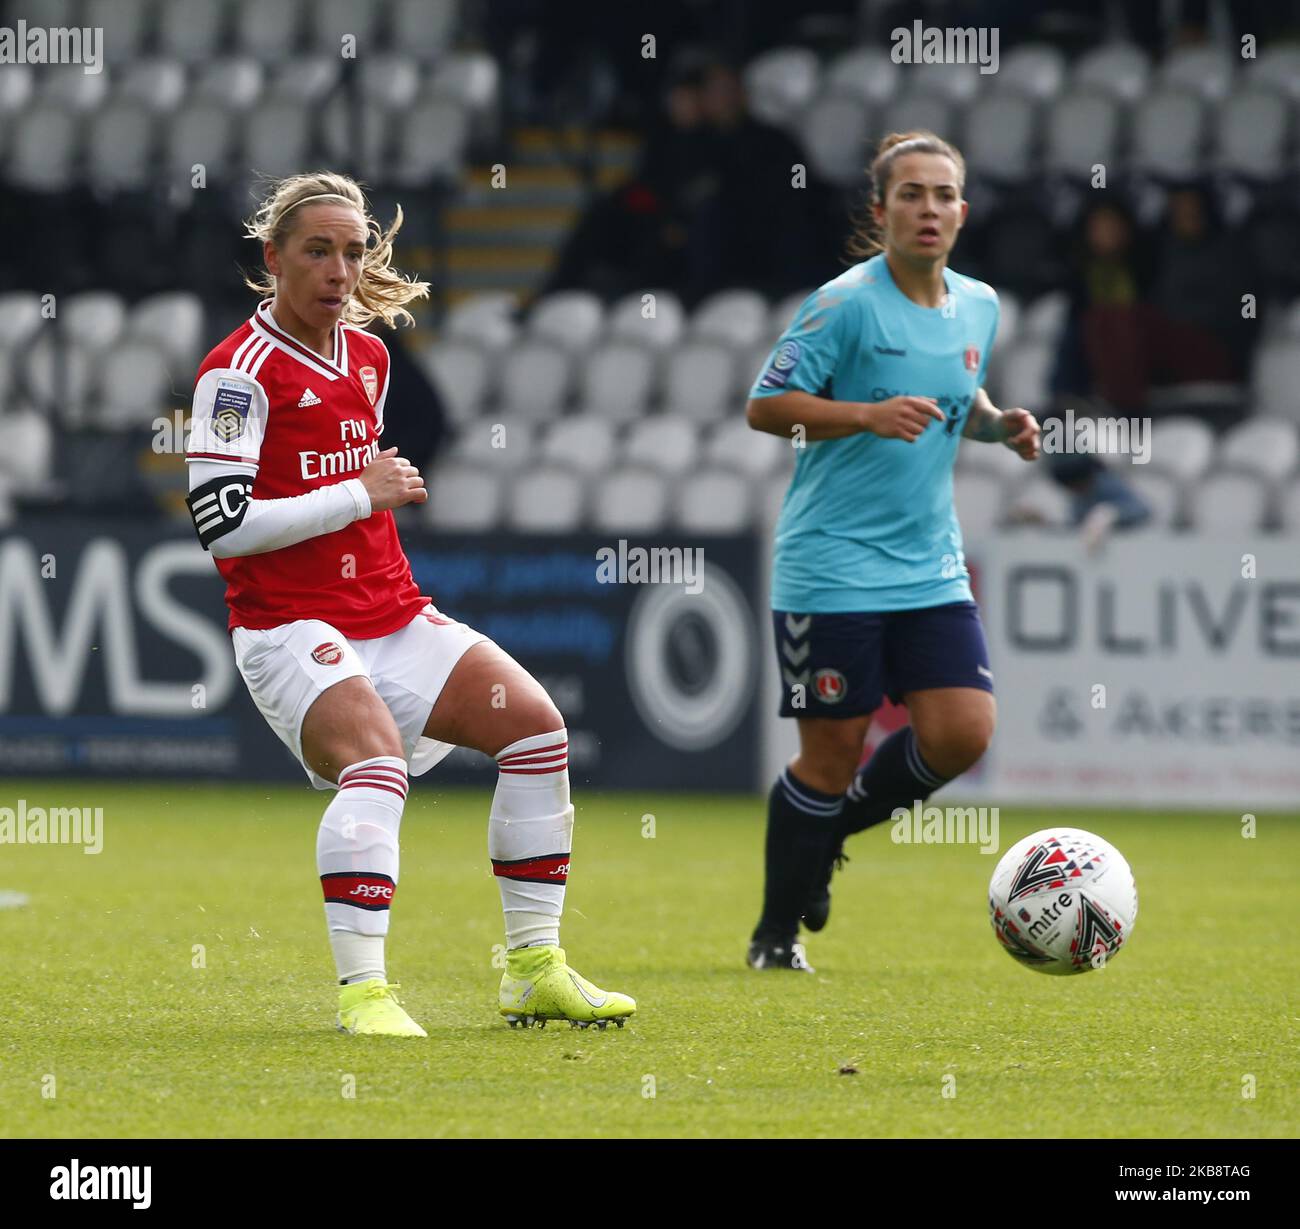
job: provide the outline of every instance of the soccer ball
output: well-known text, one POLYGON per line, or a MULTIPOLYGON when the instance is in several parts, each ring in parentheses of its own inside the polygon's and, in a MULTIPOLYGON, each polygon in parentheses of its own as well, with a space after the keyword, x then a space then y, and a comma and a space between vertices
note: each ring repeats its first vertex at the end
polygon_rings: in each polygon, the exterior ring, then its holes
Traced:
POLYGON ((1009 954, 1028 967, 1050 974, 1082 973, 1102 966, 1127 942, 1137 917, 1138 903, 1135 881, 1129 865, 1116 848, 1092 833, 1064 827, 1042 830, 1022 839, 1003 856, 992 875, 989 891, 990 920, 997 939, 1009 954))

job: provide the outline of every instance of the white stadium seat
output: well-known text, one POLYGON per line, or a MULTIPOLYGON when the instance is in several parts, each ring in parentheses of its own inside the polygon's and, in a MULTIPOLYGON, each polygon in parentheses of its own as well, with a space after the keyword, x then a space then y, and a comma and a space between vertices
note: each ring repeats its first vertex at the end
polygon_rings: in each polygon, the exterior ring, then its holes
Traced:
POLYGON ((1024 306, 1020 320, 1020 338, 1057 345, 1064 330, 1069 312, 1069 297, 1064 291, 1054 291, 1040 296, 1024 306))
POLYGON ((629 421, 639 418, 646 413, 654 388, 657 372, 657 356, 644 347, 623 342, 613 341, 597 347, 580 360, 579 387, 579 405, 584 413, 614 421, 629 421))
POLYGON ((186 94, 187 82, 186 66, 180 60, 161 58, 146 58, 131 61, 116 75, 114 93, 118 99, 133 99, 142 103, 156 113, 170 113, 180 106, 186 94))
POLYGON ((459 428, 449 456, 471 467, 485 469, 496 473, 518 470, 534 464, 537 457, 537 423, 511 415, 486 414, 459 428))
POLYGON ((1233 535, 1245 532, 1255 532, 1263 527, 1268 513, 1269 490, 1253 475, 1229 472, 1214 474, 1198 486, 1188 506, 1191 523, 1198 533, 1209 535, 1233 535))
POLYGON ((872 131, 869 110, 859 99, 852 95, 833 93, 822 95, 797 117, 795 128, 797 138, 807 156, 811 171, 822 180, 840 187, 856 186, 860 183, 871 156, 866 143, 872 131))
POLYGON ((977 471, 964 471, 954 475, 954 501, 964 539, 968 544, 990 537, 999 526, 1005 495, 1004 485, 994 475, 977 471))
POLYGON ((38 101, 20 115, 10 136, 7 178, 21 187, 50 192, 64 190, 71 185, 75 177, 75 166, 79 143, 80 121, 68 108, 38 101))
POLYGON ((504 411, 539 421, 553 418, 562 411, 572 382, 572 361, 564 351, 541 342, 525 342, 509 352, 500 374, 500 402, 504 411))
POLYGON ((236 0, 234 15, 234 35, 235 45, 241 53, 251 55, 263 61, 279 61, 290 57, 299 40, 303 13, 302 0, 236 0))
MULTIPOLYGON (((1049 102, 1063 91, 1067 74, 1066 59, 1057 48, 1045 43, 1024 43, 1001 56, 998 71, 992 78, 996 89, 1015 93, 1035 102, 1049 102)), ((968 127, 968 140, 972 130, 968 127)))
POLYGON ((811 102, 817 91, 819 72, 817 57, 814 52, 805 48, 788 46, 774 48, 757 56, 746 65, 743 75, 750 110, 759 119, 770 124, 782 126, 811 102))
POLYGON ((1220 443, 1218 459, 1222 468, 1256 475, 1270 482, 1277 482, 1293 474, 1300 454, 1296 423, 1283 419, 1255 416, 1227 431, 1220 443))
POLYGON ((1071 89, 1083 91, 1097 91, 1108 95, 1117 101, 1130 104, 1136 102, 1146 91, 1151 73, 1151 64, 1147 53, 1134 43, 1111 42, 1086 53, 1075 64, 1071 82, 1071 89))
POLYGON ((413 104, 420 90, 420 67, 417 61, 408 55, 397 53, 364 56, 358 60, 357 80, 362 97, 381 106, 386 110, 409 109, 413 104))
POLYGON ((995 350, 1018 339, 1020 332, 1020 325, 1022 310, 1019 298, 1011 291, 999 288, 996 292, 998 296, 999 320, 994 342, 995 350))
POLYGON ((711 435, 704 449, 706 461, 715 468, 735 470, 749 479, 764 479, 780 469, 795 453, 793 443, 775 435, 751 429, 743 418, 734 418, 720 424, 711 435))
POLYGON ((1118 145, 1120 109, 1113 99, 1102 93, 1072 93, 1059 99, 1051 106, 1047 122, 1044 161, 1046 169, 1079 180, 1091 178, 1093 165, 1115 166, 1118 145))
POLYGON ((431 96, 455 101, 476 118, 488 118, 496 109, 499 86, 499 70, 496 60, 487 52, 462 50, 448 53, 437 60, 428 78, 427 91, 431 96))
POLYGON ((50 478, 53 455, 53 429, 46 417, 34 409, 23 409, 18 411, 0 414, 0 478, 11 491, 21 494, 39 494, 50 478))
POLYGON ((679 343, 684 329, 684 311, 679 298, 671 291, 649 288, 626 296, 611 307, 608 320, 608 331, 610 339, 631 341, 658 349, 666 349, 679 343))
POLYGON ((664 377, 664 413, 678 414, 700 421, 715 420, 743 408, 743 400, 735 397, 736 377, 734 352, 722 345, 708 342, 693 342, 673 351, 668 357, 664 377))
POLYGON ((1053 343, 1028 337, 1023 338, 993 357, 994 377, 990 381, 998 390, 994 403, 1006 407, 1020 406, 1033 410, 1046 404, 1052 367, 1055 361, 1056 349, 1053 343))
POLYGON ((620 451, 621 459, 625 465, 656 470, 668 475, 679 475, 698 465, 702 451, 698 428, 692 419, 675 416, 653 415, 633 423, 628 430, 620 451))
POLYGON ((87 348, 67 338, 57 345, 51 333, 43 332, 26 351, 23 360, 25 384, 38 408, 52 413, 69 426, 78 426, 83 423, 88 394, 92 386, 93 356, 87 348))
MULTIPOLYGON (((320 116, 320 134, 326 153, 339 163, 347 162, 358 169, 363 180, 374 181, 383 176, 391 164, 389 148, 392 137, 392 116, 385 107, 371 99, 363 99, 356 106, 345 96, 339 93, 327 102, 320 116)), ((403 163, 400 169, 404 174, 407 169, 403 163)))
POLYGON ((136 58, 140 53, 153 19, 153 0, 86 0, 79 25, 103 31, 103 51, 105 63, 115 70, 136 58))
POLYGON ((457 0, 393 0, 391 8, 391 24, 393 45, 426 60, 432 60, 446 51, 454 37, 459 8, 457 0))
POLYGON ((542 444, 541 455, 543 461, 587 475, 603 473, 612 468, 616 449, 614 425, 606 418, 596 415, 581 414, 559 419, 547 430, 542 444))
POLYGON ((469 422, 481 412, 490 395, 495 366, 485 350, 473 343, 449 337, 426 348, 420 355, 421 364, 448 406, 452 419, 458 423, 469 422))
POLYGON ((823 78, 823 88, 828 92, 856 94, 865 104, 876 106, 889 101, 902 87, 904 70, 902 66, 894 62, 883 48, 874 46, 859 46, 841 54, 829 64, 823 78))
POLYGON ((668 509, 668 493, 665 478, 654 470, 628 467, 613 471, 598 482, 592 492, 591 513, 592 527, 598 531, 613 534, 648 534, 657 532, 665 525, 668 509))
POLYGON ((1161 90, 1143 99, 1135 111, 1130 162, 1137 171, 1154 176, 1178 180, 1191 178, 1200 168, 1205 136, 1205 107, 1200 97, 1184 88, 1161 90))
MULTIPOLYGON (((1150 467, 1170 475, 1183 484, 1193 484, 1207 473, 1214 458, 1215 446, 1214 434, 1206 424, 1195 418, 1180 416, 1155 419, 1152 430, 1150 467)), ((1134 473, 1142 467, 1135 467, 1134 473)))
POLYGON ((424 519, 429 528, 449 532, 484 532, 495 528, 500 520, 504 498, 503 481, 499 475, 483 470, 471 468, 458 463, 448 462, 435 467, 428 481, 429 498, 423 506, 424 519))
POLYGON ((154 341, 166 351, 173 370, 178 376, 196 371, 204 350, 205 315, 202 300, 194 293, 183 291, 157 293, 137 303, 128 316, 127 333, 131 338, 154 341))
POLYGON ((131 100, 115 100, 96 112, 90 121, 87 145, 87 178, 92 187, 107 193, 122 190, 137 190, 152 185, 154 174, 155 122, 153 113, 142 103, 131 100))
POLYGON ((539 300, 530 310, 526 324, 528 337, 548 342, 575 353, 589 350, 598 342, 604 327, 604 308, 600 299, 592 292, 577 290, 555 292, 539 300))
POLYGON ((377 31, 382 12, 382 6, 374 3, 359 3, 355 0, 312 0, 308 12, 308 40, 310 48, 324 55, 340 56, 343 36, 350 35, 354 38, 358 61, 362 63, 377 43, 377 31))
POLYGON ((1001 181, 1026 179, 1032 169, 1037 127, 1037 113, 1035 103, 1013 92, 986 94, 972 104, 967 121, 965 157, 988 178, 1001 181))
POLYGON ((306 102, 285 97, 268 100, 246 114, 244 122, 244 164, 249 171, 274 176, 281 176, 301 172, 307 163, 314 113, 314 108, 306 102))
POLYGON ((103 106, 107 99, 113 74, 111 69, 106 68, 96 74, 86 73, 82 65, 69 64, 47 67, 39 80, 38 102, 67 107, 79 113, 91 112, 103 106))
POLYGON ((116 293, 109 291, 90 291, 71 296, 60 306, 58 319, 67 336, 92 351, 104 351, 118 341, 125 328, 127 314, 124 302, 116 293))
POLYGON ((1251 377, 1252 399, 1263 414, 1283 416, 1300 423, 1300 338, 1283 337, 1260 343, 1255 352, 1251 377))
MULTIPOLYGON (((208 184, 223 180, 232 166, 236 141, 235 114, 216 101, 194 101, 186 104, 169 120, 162 125, 165 146, 163 162, 171 184, 189 185, 194 165, 204 166, 208 184)), ((266 170, 263 166, 253 163, 257 170, 266 170)))
POLYGON ((758 292, 747 289, 731 289, 713 293, 697 305, 689 321, 689 333, 693 341, 714 341, 738 348, 750 346, 765 338, 769 326, 767 302, 758 292))
POLYGON ((1153 470, 1148 466, 1133 466, 1122 470, 1122 479, 1151 509, 1151 518, 1141 528, 1164 530, 1178 527, 1181 523, 1183 503, 1180 482, 1168 473, 1153 470))
POLYGON ((155 418, 180 405, 186 399, 174 393, 167 354, 161 347, 145 341, 126 341, 104 353, 95 381, 97 388, 97 409, 90 414, 93 425, 113 429, 132 429, 149 427, 155 418))
MULTIPOLYGON (((941 93, 919 92, 909 87, 908 92, 895 97, 883 107, 876 127, 879 132, 904 132, 914 129, 928 130, 960 140, 955 105, 941 93)), ((916 72, 925 66, 910 67, 909 72, 916 72)), ((958 66, 943 66, 955 71, 958 66)))
POLYGON ((450 309, 444 326, 448 337, 469 341, 494 353, 512 345, 519 333, 519 327, 514 318, 518 308, 518 298, 512 291, 487 291, 469 296, 458 302, 450 309))
POLYGON ((229 109, 245 110, 257 103, 265 86, 265 68, 258 60, 245 56, 220 58, 197 69, 191 99, 218 103, 229 109))
POLYGON ((158 41, 162 53, 189 63, 205 63, 217 56, 228 11, 226 5, 213 3, 209 0, 169 0, 158 8, 158 41))
POLYGON ((556 467, 543 467, 531 471, 511 485, 507 493, 507 527, 522 533, 571 533, 581 525, 586 503, 586 481, 570 470, 556 467))
POLYGON ((268 97, 303 102, 318 102, 331 93, 337 84, 342 72, 342 59, 336 54, 332 56, 296 56, 274 68, 267 91, 268 97))
POLYGON ((1000 443, 986 443, 963 438, 959 446, 957 465, 960 471, 965 472, 991 474, 1008 487, 1021 485, 1036 473, 1034 465, 1024 461, 1011 449, 1000 443))
MULTIPOLYGON (((991 81, 991 75, 980 73, 978 65, 973 63, 918 63, 906 66, 904 76, 904 94, 913 99, 928 97, 940 99, 954 107, 967 108, 991 81)), ((935 129, 942 137, 947 135, 947 129, 935 129)))
POLYGON ((682 478, 678 485, 675 518, 676 528, 687 533, 714 534, 731 534, 741 532, 751 526, 754 509, 754 488, 752 482, 733 470, 699 469, 682 478))
POLYGON ((1287 532, 1293 534, 1300 532, 1300 478, 1289 484, 1282 493, 1279 503, 1280 524, 1282 529, 1287 532))
POLYGON ((462 168, 469 131, 468 118, 463 108, 451 101, 433 98, 422 100, 395 117, 400 120, 396 154, 389 178, 400 185, 424 187, 430 179, 455 180, 462 168))
POLYGON ((1208 102, 1219 102, 1228 96, 1233 83, 1234 57, 1225 50, 1219 47, 1201 44, 1177 47, 1166 56, 1160 65, 1157 76, 1158 86, 1189 89, 1208 102))
POLYGON ((1288 110, 1286 97, 1275 90, 1251 89, 1233 94, 1216 113, 1216 163, 1220 171, 1260 180, 1276 180, 1283 174, 1288 135, 1288 110))
POLYGON ((1004 513, 1006 527, 1037 526, 1047 528, 1062 528, 1069 525, 1071 517, 1071 502, 1067 493, 1051 479, 1042 476, 1031 479, 1020 488, 1010 493, 1004 513))
POLYGON ((17 349, 35 337, 44 322, 41 297, 37 292, 11 291, 0 294, 0 348, 17 349))
POLYGON ((1277 43, 1262 50, 1254 64, 1245 67, 1246 84, 1251 88, 1274 89, 1287 95, 1294 101, 1300 101, 1300 47, 1287 43, 1277 43))
POLYGON ((29 104, 35 94, 35 71, 31 66, 19 64, 8 64, 0 75, 0 118, 4 119, 6 126, 12 122, 12 118, 29 104))

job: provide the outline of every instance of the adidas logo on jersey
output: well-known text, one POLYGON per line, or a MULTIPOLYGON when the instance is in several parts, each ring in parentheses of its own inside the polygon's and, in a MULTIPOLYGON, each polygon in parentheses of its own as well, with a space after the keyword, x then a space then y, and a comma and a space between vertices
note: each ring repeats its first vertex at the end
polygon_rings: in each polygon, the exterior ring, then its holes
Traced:
POLYGON ((310 388, 306 388, 297 404, 297 408, 305 408, 321 404, 321 398, 314 394, 310 388))

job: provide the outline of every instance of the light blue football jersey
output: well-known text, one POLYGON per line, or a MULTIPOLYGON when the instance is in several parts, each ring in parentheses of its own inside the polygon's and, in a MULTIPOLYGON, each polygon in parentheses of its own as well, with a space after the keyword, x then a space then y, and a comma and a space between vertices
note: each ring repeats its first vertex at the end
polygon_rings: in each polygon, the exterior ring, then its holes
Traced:
POLYGON ((772 589, 772 609, 804 613, 874 612, 913 609, 972 599, 954 503, 952 470, 973 398, 982 384, 999 317, 997 294, 985 283, 945 270, 948 299, 942 307, 925 308, 908 299, 895 283, 882 253, 850 268, 807 297, 779 341, 749 393, 754 399, 796 390, 841 401, 880 402, 899 394, 935 398, 947 421, 932 420, 915 444, 865 433, 807 444, 796 450, 796 465, 777 524, 772 589))

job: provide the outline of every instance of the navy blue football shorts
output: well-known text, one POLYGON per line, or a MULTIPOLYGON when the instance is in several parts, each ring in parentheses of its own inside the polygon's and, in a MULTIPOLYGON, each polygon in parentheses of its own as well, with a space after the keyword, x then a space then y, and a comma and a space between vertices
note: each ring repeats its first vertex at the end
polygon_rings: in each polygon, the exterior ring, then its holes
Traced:
POLYGON ((958 602, 929 608, 875 613, 802 614, 774 610, 773 623, 782 683, 781 717, 820 717, 845 718, 873 714, 885 696, 899 704, 904 694, 916 690, 963 687, 994 691, 987 646, 975 602, 958 602))

